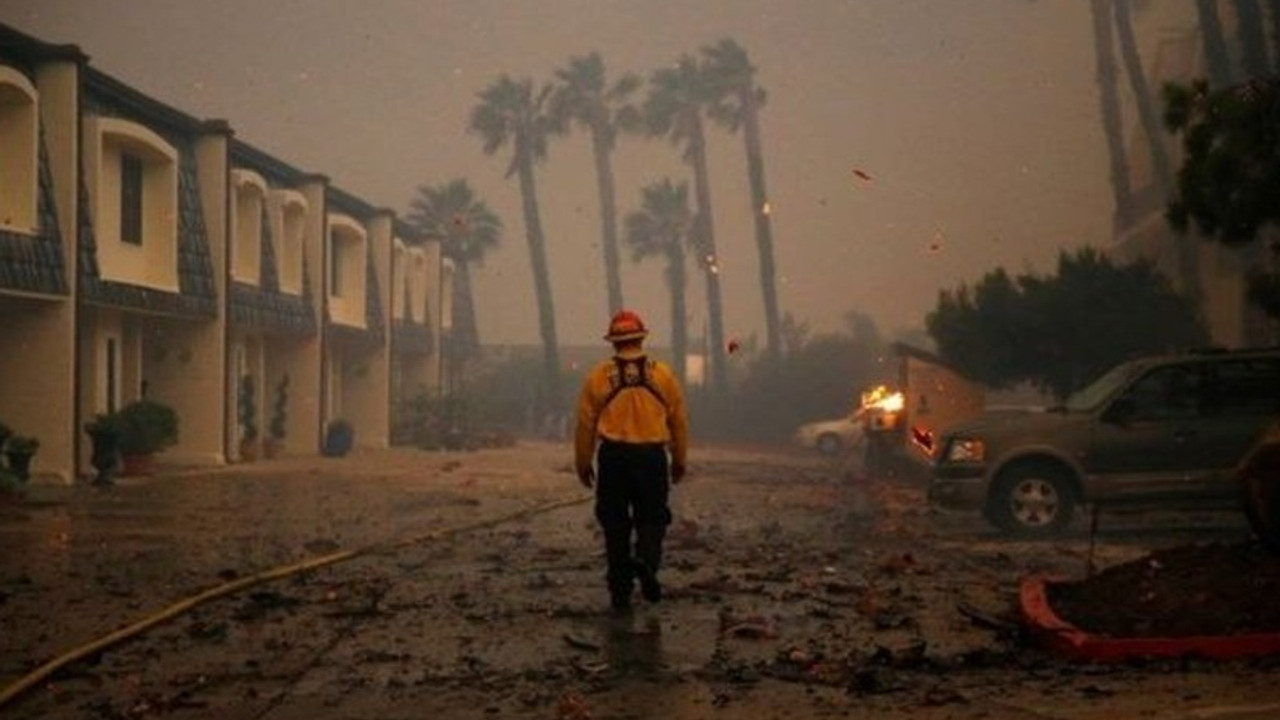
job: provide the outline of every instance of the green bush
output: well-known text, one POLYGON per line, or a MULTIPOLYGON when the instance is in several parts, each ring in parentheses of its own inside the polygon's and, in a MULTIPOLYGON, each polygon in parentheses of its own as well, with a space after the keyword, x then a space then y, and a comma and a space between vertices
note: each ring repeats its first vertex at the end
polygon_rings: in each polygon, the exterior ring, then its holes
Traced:
POLYGON ((140 400, 129 404, 116 413, 112 420, 119 433, 118 444, 121 455, 150 455, 168 448, 177 442, 179 424, 176 412, 169 406, 151 400, 140 400))
POLYGON ((26 454, 34 454, 38 449, 40 445, 39 440, 33 437, 15 435, 11 435, 5 442, 0 443, 0 447, 5 453, 26 454))

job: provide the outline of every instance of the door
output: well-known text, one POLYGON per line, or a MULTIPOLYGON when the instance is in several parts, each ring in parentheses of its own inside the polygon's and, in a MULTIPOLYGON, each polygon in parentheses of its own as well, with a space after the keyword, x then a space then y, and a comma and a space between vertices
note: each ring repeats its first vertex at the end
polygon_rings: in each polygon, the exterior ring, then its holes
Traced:
POLYGON ((1155 367, 1136 378, 1125 391, 1115 398, 1099 417, 1095 430, 1089 470, 1095 481, 1095 494, 1105 497, 1138 497, 1184 493, 1191 489, 1189 468, 1200 451, 1204 376, 1204 363, 1190 362, 1155 367))
POLYGON ((1280 416, 1280 357, 1257 357, 1253 358, 1224 359, 1210 364, 1205 414, 1200 427, 1201 441, 1191 466, 1206 492, 1228 494, 1235 490, 1229 484, 1227 477, 1261 435, 1272 419, 1280 416))

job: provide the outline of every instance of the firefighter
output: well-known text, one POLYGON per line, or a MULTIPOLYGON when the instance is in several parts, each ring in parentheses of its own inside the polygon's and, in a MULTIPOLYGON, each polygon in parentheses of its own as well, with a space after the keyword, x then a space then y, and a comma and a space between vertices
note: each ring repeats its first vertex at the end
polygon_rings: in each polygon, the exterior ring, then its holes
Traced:
POLYGON ((648 332, 638 313, 623 309, 613 316, 604 339, 613 344, 614 356, 596 365, 585 378, 577 405, 575 437, 575 468, 581 484, 596 491, 595 515, 604 533, 607 559, 606 579, 614 611, 628 611, 637 578, 643 598, 652 603, 661 600, 661 587, 657 577, 666 529, 672 520, 668 502, 669 484, 677 484, 685 477, 688 424, 682 389, 670 366, 645 356, 641 345, 648 332))

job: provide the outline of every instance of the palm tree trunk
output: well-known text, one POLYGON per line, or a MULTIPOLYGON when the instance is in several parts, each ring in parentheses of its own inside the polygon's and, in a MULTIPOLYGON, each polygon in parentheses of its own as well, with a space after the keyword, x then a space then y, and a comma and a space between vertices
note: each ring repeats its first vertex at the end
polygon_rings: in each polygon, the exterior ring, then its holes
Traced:
POLYGON ((543 230, 541 225, 532 160, 527 150, 520 149, 517 161, 523 211, 539 316, 539 327, 544 353, 544 394, 538 411, 540 419, 550 413, 559 414, 563 409, 555 316, 543 230))
POLYGON ((1272 48, 1272 54, 1275 71, 1280 73, 1280 0, 1269 0, 1271 24, 1271 37, 1274 44, 1272 48))
POLYGON ((607 288, 608 316, 625 307, 622 292, 617 232, 615 190, 614 178, 610 160, 610 149, 603 129, 592 127, 593 150, 596 170, 600 209, 601 235, 607 288))
POLYGON ((1265 33, 1263 27, 1263 14, 1258 0, 1234 0, 1238 19, 1238 30, 1242 54, 1242 63, 1246 74, 1252 78, 1261 77, 1268 74, 1268 64, 1265 33))
POLYGON ((753 88, 748 88, 743 94, 742 102, 744 119, 743 134, 747 159, 755 232, 759 258, 759 267, 766 324, 767 357, 771 366, 776 370, 780 365, 781 356, 780 343, 780 321, 777 295, 776 272, 770 215, 765 179, 758 109, 753 88))
POLYGON ((1112 0, 1090 0, 1096 53, 1096 75, 1099 88, 1099 95, 1102 124, 1107 144, 1110 163, 1110 176, 1115 208, 1113 219, 1113 232, 1125 227, 1132 221, 1132 191, 1130 184, 1128 160, 1123 140, 1117 83, 1112 22, 1112 0))
POLYGON ((1120 50, 1130 82, 1131 89, 1138 107, 1139 118, 1151 153, 1155 176, 1154 180, 1163 198, 1167 198, 1171 192, 1173 184, 1173 172, 1161 125, 1137 47, 1130 12, 1131 0, 1117 0, 1114 6, 1120 50))
POLYGON ((686 384, 687 366, 688 338, 686 297, 687 281, 685 270, 685 253, 678 239, 669 245, 668 256, 667 279, 671 296, 672 359, 674 371, 682 386, 686 384))
POLYGON ((700 122, 694 130, 689 149, 694 171, 695 191, 698 210, 695 239, 696 245, 703 254, 701 262, 707 266, 705 272, 709 327, 709 367, 711 376, 709 384, 715 397, 722 399, 727 396, 726 364, 723 325, 723 313, 719 274, 719 259, 716 252, 705 141, 700 122))
MULTIPOLYGON (((1136 45, 1131 16, 1131 0, 1117 0, 1114 7, 1119 45, 1137 107, 1140 120, 1151 156, 1155 178, 1154 183, 1162 203, 1167 203, 1173 193, 1174 176, 1163 130, 1136 45)), ((1198 308, 1201 300, 1199 276, 1199 248, 1197 238, 1192 234, 1174 237, 1177 260, 1177 272, 1181 280, 1182 292, 1198 308)))
POLYGON ((1217 9, 1217 0, 1195 0, 1211 87, 1215 89, 1226 87, 1231 81, 1231 74, 1229 54, 1221 21, 1217 9))
POLYGON ((479 348, 478 328, 468 261, 459 260, 455 265, 453 298, 455 354, 457 359, 475 358, 479 348))

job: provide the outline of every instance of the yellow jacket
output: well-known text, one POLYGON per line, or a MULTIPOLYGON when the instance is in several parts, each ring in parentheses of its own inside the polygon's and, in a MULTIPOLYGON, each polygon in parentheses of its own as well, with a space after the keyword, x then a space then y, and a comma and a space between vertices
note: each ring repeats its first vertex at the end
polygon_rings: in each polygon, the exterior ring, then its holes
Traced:
POLYGON ((672 370, 664 363, 650 359, 645 362, 646 385, 627 385, 615 393, 615 388, 622 383, 616 359, 631 360, 645 356, 642 350, 628 349, 594 367, 585 380, 578 400, 575 436, 575 467, 580 473, 591 467, 597 438, 630 443, 664 443, 668 445, 673 464, 684 465, 687 451, 688 420, 682 390, 672 370))

